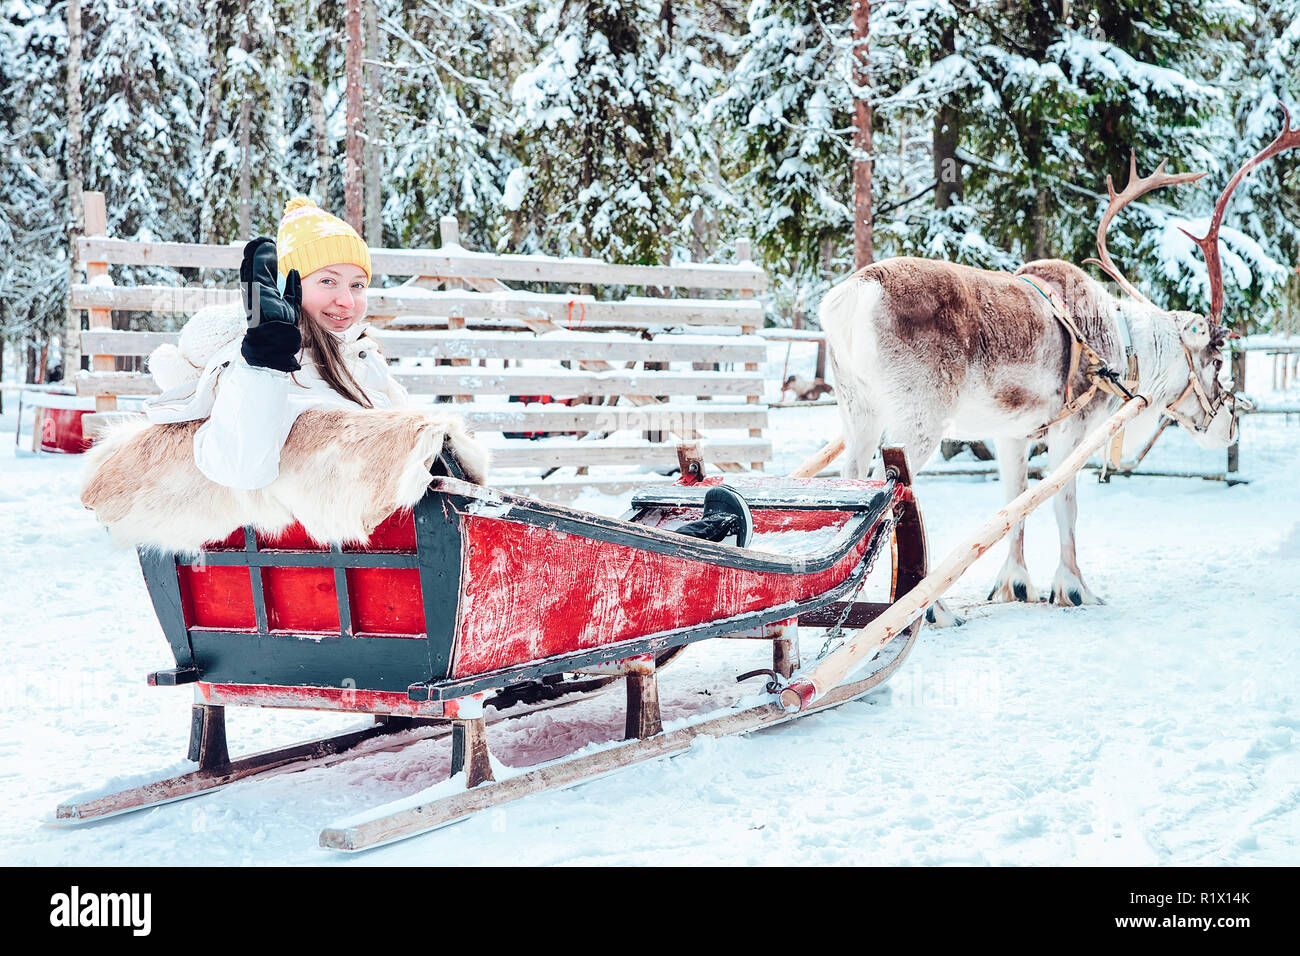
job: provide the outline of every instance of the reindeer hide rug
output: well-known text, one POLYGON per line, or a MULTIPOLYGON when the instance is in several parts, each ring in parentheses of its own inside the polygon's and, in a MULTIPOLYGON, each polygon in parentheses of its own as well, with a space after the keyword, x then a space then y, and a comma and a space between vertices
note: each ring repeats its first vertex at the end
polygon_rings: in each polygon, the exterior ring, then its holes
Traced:
POLYGON ((414 410, 321 409, 301 413, 282 448, 279 475, 271 484, 256 490, 233 489, 212 482, 197 469, 192 442, 201 421, 154 425, 129 420, 113 428, 89 453, 80 500, 109 529, 116 545, 194 554, 207 542, 221 541, 245 524, 272 536, 297 520, 317 543, 366 542, 374 528, 392 512, 415 505, 431 479, 430 468, 446 442, 471 481, 485 481, 488 452, 467 433, 460 418, 414 410))

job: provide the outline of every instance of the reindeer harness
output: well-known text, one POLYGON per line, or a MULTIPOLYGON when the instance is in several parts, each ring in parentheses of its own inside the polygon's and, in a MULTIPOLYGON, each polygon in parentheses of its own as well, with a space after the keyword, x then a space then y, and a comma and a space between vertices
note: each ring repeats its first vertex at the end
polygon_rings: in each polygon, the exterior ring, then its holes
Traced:
POLYGON ((1185 344, 1183 347, 1189 369, 1189 379, 1188 384, 1179 396, 1165 408, 1164 414, 1175 421, 1186 430, 1196 435, 1201 435, 1208 431, 1215 418, 1225 404, 1231 405, 1235 411, 1239 405, 1247 411, 1254 407, 1253 403, 1236 395, 1228 389, 1221 390, 1217 400, 1210 400, 1196 373, 1190 351, 1185 344), (1194 392, 1205 414, 1205 424, 1197 425, 1191 418, 1177 411, 1175 406, 1180 405, 1190 392, 1194 392))
MULTIPOLYGON (((1128 378, 1123 379, 1101 359, 1089 345, 1057 297, 1032 277, 1022 274, 1021 278, 1045 298, 1054 315, 1066 330, 1071 339, 1071 361, 1066 383, 1066 402, 1060 413, 1030 437, 1042 437, 1051 426, 1080 411, 1102 390, 1127 402, 1135 397, 1139 382, 1138 362, 1127 321, 1121 311, 1117 316, 1117 323, 1126 358, 1128 378), (1077 397, 1073 393, 1073 385, 1083 354, 1090 362, 1086 374, 1092 385, 1077 397)), ((1226 389, 1213 402, 1208 396, 1200 380, 1189 348, 1184 343, 1183 348, 1188 368, 1188 383, 1179 396, 1165 407, 1163 414, 1194 435, 1206 434, 1225 403, 1236 407, 1238 398, 1226 389), (1196 395, 1205 415, 1204 424, 1199 424, 1176 409, 1192 392, 1196 395)), ((1116 468, 1120 466, 1122 434, 1116 434, 1109 452, 1110 465, 1116 468)))
POLYGON ((1047 302, 1055 318, 1062 324, 1071 340, 1070 365, 1066 380, 1066 401, 1061 411, 1045 425, 1035 432, 1033 437, 1041 437, 1053 425, 1076 413, 1089 404, 1099 391, 1104 391, 1126 401, 1133 400, 1138 384, 1138 362, 1126 321, 1121 316, 1119 321, 1120 335, 1127 360, 1128 377, 1124 379, 1104 362, 1100 356, 1088 343, 1055 294, 1028 275, 1018 276, 1037 291, 1047 302), (1074 396, 1074 382, 1083 356, 1087 357, 1089 365, 1085 374, 1091 383, 1089 389, 1074 396))

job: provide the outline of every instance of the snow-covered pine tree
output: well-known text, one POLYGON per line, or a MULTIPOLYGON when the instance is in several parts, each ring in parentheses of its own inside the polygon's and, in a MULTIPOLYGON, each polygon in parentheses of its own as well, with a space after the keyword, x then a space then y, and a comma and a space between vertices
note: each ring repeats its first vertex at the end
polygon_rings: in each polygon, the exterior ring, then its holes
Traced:
POLYGON ((680 207, 684 153, 676 149, 675 138, 690 89, 683 89, 682 60, 674 54, 671 26, 676 9, 670 0, 563 0, 540 15, 535 30, 544 43, 537 59, 512 85, 520 165, 507 182, 503 203, 515 213, 513 223, 519 246, 565 255, 589 255, 631 263, 660 263, 670 257, 679 228, 691 217, 680 207))
POLYGON ((742 207, 748 210, 747 224, 772 280, 771 299, 774 314, 784 316, 817 300, 834 278, 850 271, 852 250, 851 175, 851 88, 848 81, 851 47, 848 0, 754 0, 747 12, 746 32, 739 44, 739 59, 724 89, 704 113, 706 121, 723 122, 730 132, 730 161, 723 170, 742 207))
POLYGON ((0 337, 18 349, 27 364, 27 381, 41 377, 40 358, 52 335, 62 332, 68 287, 68 205, 64 159, 65 73, 67 38, 62 5, 8 0, 0 5, 0 148, 5 158, 0 165, 0 244, 7 252, 0 262, 0 337))
POLYGON ((1078 145, 1086 134, 1082 117, 1084 93, 1067 78, 1049 52, 1065 31, 1059 0, 1006 0, 999 4, 974 7, 973 17, 961 19, 958 30, 974 41, 968 58, 979 78, 979 121, 969 124, 959 153, 970 161, 970 175, 964 185, 976 196, 997 197, 996 208, 986 219, 984 237, 1019 261, 1052 256, 1074 258, 1072 237, 1061 232, 1072 217, 1081 224, 1092 220, 1090 198, 1096 189, 1076 186, 1075 180, 1093 178, 1081 165, 1078 145), (1082 189, 1082 194, 1071 192, 1071 187, 1082 189), (1089 214, 1079 214, 1086 203, 1089 214))
MULTIPOLYGON (((1105 0, 1077 0, 1066 7, 1051 0, 1010 0, 995 7, 976 9, 977 21, 990 39, 970 57, 983 83, 978 105, 989 105, 965 142, 973 172, 967 184, 973 193, 997 198, 996 214, 989 216, 986 237, 1021 261, 1050 255, 1080 263, 1095 251, 1095 228, 1105 204, 1104 177, 1109 172, 1121 189, 1127 178, 1128 151, 1135 148, 1144 174, 1167 156, 1173 169, 1202 168, 1213 160, 1213 119, 1222 99, 1211 81, 1221 47, 1213 41, 1223 24, 1220 6, 1172 0, 1155 4, 1105 0)), ((1188 280, 1188 271, 1171 277, 1167 245, 1178 215, 1172 210, 1194 206, 1198 197, 1187 192, 1156 196, 1133 206, 1112 227, 1110 249, 1124 261, 1124 270, 1158 302, 1177 303, 1177 288, 1188 280)))
POLYGON ((502 232, 502 193, 513 162, 508 154, 509 122, 509 78, 518 67, 516 58, 526 54, 529 41, 522 10, 499 9, 469 0, 435 3, 424 0, 386 0, 381 5, 380 27, 388 49, 382 69, 385 99, 381 107, 385 141, 384 220, 396 244, 405 247, 436 246, 440 216, 456 215, 465 241, 475 248, 493 248, 502 232))
MULTIPOLYGON (((1189 0, 1076 0, 1046 54, 1081 95, 1077 104, 1076 170, 1059 206, 1061 225, 1058 254, 1078 263, 1095 251, 1095 229, 1105 205, 1105 175, 1110 174, 1119 190, 1128 179, 1130 149, 1136 153, 1139 174, 1148 175, 1162 159, 1168 159, 1170 171, 1213 170, 1226 159, 1218 120, 1226 104, 1219 80, 1229 49, 1222 39, 1236 5, 1189 0), (1090 204, 1078 188, 1103 194, 1090 204)), ((1201 184, 1163 190, 1127 207, 1111 228, 1107 246, 1126 274, 1156 303, 1172 307, 1205 306, 1188 302, 1186 291, 1205 281, 1204 264, 1177 227, 1214 197, 1201 184)))
POLYGON ((669 162, 674 180, 670 201, 679 219, 672 231, 672 260, 725 260, 734 241, 742 235, 739 226, 742 210, 733 193, 726 188, 721 171, 722 158, 727 148, 727 130, 709 120, 703 111, 724 85, 736 61, 733 36, 743 21, 743 8, 733 0, 676 0, 663 6, 664 37, 659 71, 676 94, 671 103, 669 137, 670 149, 669 162))
MULTIPOLYGON (((104 0, 83 6, 85 41, 83 79, 85 174, 88 188, 105 192, 110 235, 137 240, 190 240, 195 237, 198 218, 191 193, 193 161, 198 140, 202 95, 201 78, 206 54, 197 9, 176 0, 104 0)), ((133 281, 165 281, 176 276, 155 267, 122 267, 131 272, 133 281)))
MULTIPOLYGON (((1240 332, 1283 328, 1300 332, 1300 278, 1296 274, 1300 255, 1300 152, 1290 151, 1268 161, 1236 187, 1220 235, 1224 264, 1225 316, 1240 332)), ((1228 68, 1229 109, 1225 110, 1228 134, 1218 176, 1211 176, 1208 193, 1221 189, 1232 172, 1271 141, 1281 129, 1283 104, 1290 109, 1292 126, 1300 126, 1300 0, 1259 0, 1239 22, 1232 36, 1235 53, 1228 68)), ((1209 300, 1203 280, 1190 298, 1193 306, 1203 309, 1209 300)), ((1203 235, 1204 217, 1194 225, 1197 235, 1203 235)))
POLYGON ((200 139, 199 172, 192 184, 190 201, 201 223, 197 234, 206 242, 226 243, 273 232, 289 193, 300 190, 287 173, 286 101, 294 89, 286 80, 288 56, 298 35, 312 36, 310 15, 296 5, 280 10, 274 0, 207 0, 203 9, 203 31, 207 35, 204 102, 200 139), (290 25, 279 26, 278 19, 286 15, 290 25))
MULTIPOLYGON (((345 126, 344 6, 341 0, 277 0, 277 43, 283 56, 283 74, 280 79, 284 108, 280 201, 296 193, 306 194, 337 215, 344 210, 343 158, 345 126)), ((366 103, 368 109, 379 110, 381 105, 366 103)), ((277 220, 283 205, 276 212, 277 220)))
POLYGON ((975 130, 989 124, 989 112, 1002 108, 999 99, 974 62, 992 41, 986 22, 974 16, 974 0, 887 0, 873 7, 873 64, 878 92, 877 120, 886 133, 881 138, 886 145, 877 151, 878 193, 876 232, 882 254, 914 255, 993 269, 1015 269, 1021 261, 1004 247, 985 238, 985 224, 998 213, 997 196, 966 187, 969 164, 963 153, 975 130))

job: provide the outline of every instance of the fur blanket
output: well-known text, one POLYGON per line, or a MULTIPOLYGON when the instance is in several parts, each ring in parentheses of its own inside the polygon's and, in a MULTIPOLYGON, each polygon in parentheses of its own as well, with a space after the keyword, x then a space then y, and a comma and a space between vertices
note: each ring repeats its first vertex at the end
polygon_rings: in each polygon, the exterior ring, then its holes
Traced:
POLYGON ((282 450, 279 475, 269 486, 255 490, 231 489, 208 480, 194 463, 193 436, 202 421, 155 425, 132 420, 118 425, 89 451, 80 499, 110 531, 115 544, 194 554, 207 542, 223 540, 240 527, 250 525, 262 533, 275 534, 297 520, 316 543, 366 542, 373 529, 392 512, 415 505, 431 479, 430 468, 446 442, 471 481, 485 482, 488 452, 465 431, 461 418, 413 410, 330 410, 303 411, 295 423, 282 450))

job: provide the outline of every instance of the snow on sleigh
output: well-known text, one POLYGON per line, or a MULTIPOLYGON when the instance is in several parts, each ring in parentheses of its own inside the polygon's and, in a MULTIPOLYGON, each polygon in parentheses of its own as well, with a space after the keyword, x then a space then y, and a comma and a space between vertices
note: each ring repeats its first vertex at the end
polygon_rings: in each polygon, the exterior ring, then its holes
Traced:
POLYGON ((798 668, 798 626, 861 629, 892 605, 857 600, 869 569, 882 553, 891 556, 890 603, 912 589, 926 573, 924 534, 902 451, 888 450, 885 481, 737 478, 727 484, 748 501, 755 540, 744 548, 669 531, 701 516, 705 495, 720 479, 688 477, 635 494, 624 520, 611 519, 463 481, 454 456, 442 455, 426 492, 414 509, 392 514, 362 547, 317 545, 296 524, 272 539, 244 528, 193 557, 140 549, 140 560, 152 602, 177 666, 149 675, 151 685, 194 684, 188 773, 110 794, 76 799, 59 807, 56 817, 68 822, 92 820, 203 793, 258 773, 320 765, 431 738, 451 736, 452 776, 463 775, 466 788, 428 802, 321 832, 321 845, 351 851, 413 835, 531 792, 568 785, 631 763, 687 750, 695 736, 740 733, 859 697, 886 679, 907 656, 921 624, 916 614, 846 681, 798 708, 783 707, 777 695, 798 668), (620 679, 626 687, 625 743, 494 777, 488 753, 488 729, 497 720, 606 691, 620 679), (716 638, 770 639, 774 653, 765 695, 665 731, 659 708, 657 671, 689 643, 716 638), (304 708, 375 715, 372 726, 233 760, 227 750, 224 716, 226 706, 304 708))

